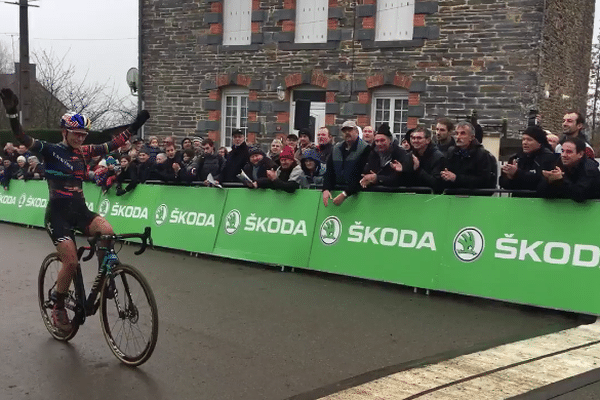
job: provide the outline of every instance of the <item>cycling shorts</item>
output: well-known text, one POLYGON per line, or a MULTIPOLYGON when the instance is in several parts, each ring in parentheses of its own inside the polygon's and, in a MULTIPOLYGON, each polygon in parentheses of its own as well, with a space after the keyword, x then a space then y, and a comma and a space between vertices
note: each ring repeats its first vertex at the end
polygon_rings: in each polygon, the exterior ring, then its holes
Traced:
POLYGON ((88 229, 91 223, 98 215, 88 209, 83 199, 54 198, 50 200, 46 209, 45 220, 45 227, 55 246, 64 241, 69 240, 75 241, 75 231, 88 235, 88 229))

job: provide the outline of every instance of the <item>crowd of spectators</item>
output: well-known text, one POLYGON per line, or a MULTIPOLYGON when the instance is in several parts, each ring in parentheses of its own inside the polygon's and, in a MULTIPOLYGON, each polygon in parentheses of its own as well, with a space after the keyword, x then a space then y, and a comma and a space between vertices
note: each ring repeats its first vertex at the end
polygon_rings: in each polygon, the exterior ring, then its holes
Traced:
MULTIPOLYGON (((340 206, 348 197, 364 190, 394 190, 400 188, 425 188, 434 193, 455 190, 465 190, 475 194, 490 194, 498 188, 513 191, 515 196, 555 198, 570 198, 577 201, 600 198, 600 172, 591 147, 583 133, 584 120, 580 112, 568 111, 563 118, 563 134, 561 138, 535 125, 530 126, 522 133, 522 149, 499 168, 496 158, 486 149, 477 137, 482 131, 481 127, 465 121, 454 123, 448 118, 438 119, 434 133, 422 125, 410 130, 399 139, 394 137, 388 125, 358 127, 351 119, 340 125, 342 140, 336 143, 328 128, 319 127, 314 138, 309 130, 300 130, 297 136, 293 134, 273 139, 266 153, 259 145, 246 143, 244 132, 233 130, 231 148, 217 148, 211 139, 187 137, 177 143, 174 137, 138 139, 129 142, 105 158, 94 158, 88 165, 88 177, 106 193, 112 189, 119 196, 134 190, 138 184, 158 182, 215 186, 243 184, 252 189, 273 189, 292 193, 298 189, 321 187, 325 206, 331 201, 340 206), (334 199, 332 195, 334 190, 343 190, 334 199)), ((0 183, 7 190, 11 180, 44 180, 44 162, 28 152, 26 147, 5 143, 0 169, 0 183)))

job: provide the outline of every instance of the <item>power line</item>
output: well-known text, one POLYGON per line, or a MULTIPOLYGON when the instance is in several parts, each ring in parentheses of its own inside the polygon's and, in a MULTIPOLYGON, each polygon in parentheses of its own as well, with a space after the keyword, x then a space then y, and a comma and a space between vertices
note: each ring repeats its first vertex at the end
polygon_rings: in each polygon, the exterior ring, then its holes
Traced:
MULTIPOLYGON (((56 41, 110 41, 133 40, 138 40, 138 37, 132 37, 128 38, 91 38, 85 39, 63 38, 31 38, 35 40, 56 41)), ((13 36, 19 34, 17 33, 0 32, 0 35, 13 36)))

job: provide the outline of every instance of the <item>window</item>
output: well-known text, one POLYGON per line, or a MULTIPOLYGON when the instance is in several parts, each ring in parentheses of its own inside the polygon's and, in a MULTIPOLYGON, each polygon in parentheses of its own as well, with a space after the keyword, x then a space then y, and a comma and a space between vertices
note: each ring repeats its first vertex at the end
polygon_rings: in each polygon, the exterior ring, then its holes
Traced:
POLYGON ((373 93, 372 104, 372 113, 375 130, 383 123, 388 123, 393 134, 399 141, 401 135, 405 134, 407 130, 408 110, 408 92, 394 89, 383 89, 373 93))
POLYGON ((328 0, 297 0, 296 5, 296 15, 295 38, 295 43, 327 43, 328 0))
POLYGON ((230 89, 225 91, 224 95, 222 97, 222 107, 221 146, 225 146, 230 147, 232 143, 232 131, 235 129, 239 129, 243 131, 245 135, 247 134, 248 110, 248 91, 243 89, 230 89))
POLYGON ((413 39, 414 11, 414 4, 415 0, 377 0, 376 23, 376 28, 375 41, 386 41, 409 40, 413 39))
POLYGON ((252 2, 249 0, 224 0, 223 9, 223 45, 247 45, 251 44, 251 10, 252 2))

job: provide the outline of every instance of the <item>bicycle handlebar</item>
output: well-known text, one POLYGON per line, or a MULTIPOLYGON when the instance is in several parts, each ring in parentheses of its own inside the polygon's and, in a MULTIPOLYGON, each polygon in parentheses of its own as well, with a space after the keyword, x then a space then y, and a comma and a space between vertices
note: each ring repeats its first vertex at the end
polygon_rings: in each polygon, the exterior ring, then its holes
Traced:
POLYGON ((142 240, 141 248, 133 253, 136 255, 141 255, 146 249, 148 245, 153 246, 153 241, 151 235, 151 227, 146 227, 143 233, 136 233, 124 234, 102 235, 98 234, 92 237, 88 237, 88 242, 90 245, 90 247, 81 247, 78 251, 78 255, 80 259, 82 255, 85 250, 89 250, 88 255, 81 260, 83 261, 87 261, 91 259, 95 253, 96 249, 96 243, 100 240, 106 240, 110 241, 115 240, 123 240, 133 238, 137 238, 142 240))

